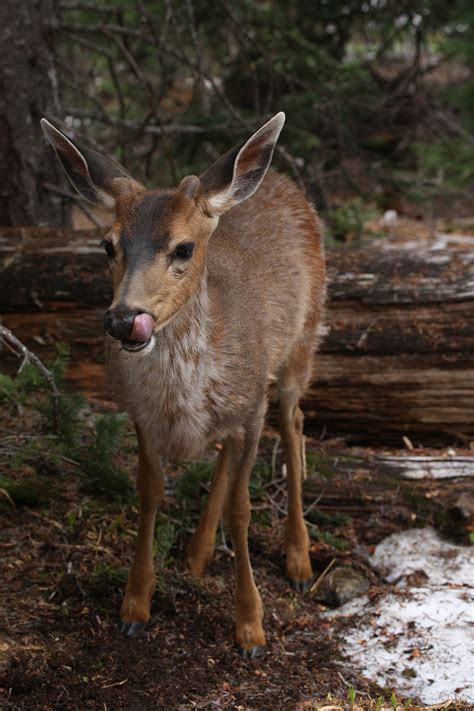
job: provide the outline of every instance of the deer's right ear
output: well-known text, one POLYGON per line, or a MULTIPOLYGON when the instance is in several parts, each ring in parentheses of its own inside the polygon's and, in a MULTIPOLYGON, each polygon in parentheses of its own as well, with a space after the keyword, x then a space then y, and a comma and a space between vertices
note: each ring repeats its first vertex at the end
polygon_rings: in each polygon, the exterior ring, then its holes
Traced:
POLYGON ((130 191, 143 189, 125 170, 122 166, 112 159, 106 157, 75 140, 73 141, 43 118, 41 122, 42 129, 46 137, 53 147, 71 183, 82 196, 92 203, 110 211, 115 208, 117 195, 130 191))
POLYGON ((200 178, 203 196, 211 213, 220 215, 235 205, 249 198, 259 187, 270 165, 275 145, 285 121, 285 116, 284 112, 279 112, 248 139, 242 146, 238 146, 229 151, 215 162, 200 178))

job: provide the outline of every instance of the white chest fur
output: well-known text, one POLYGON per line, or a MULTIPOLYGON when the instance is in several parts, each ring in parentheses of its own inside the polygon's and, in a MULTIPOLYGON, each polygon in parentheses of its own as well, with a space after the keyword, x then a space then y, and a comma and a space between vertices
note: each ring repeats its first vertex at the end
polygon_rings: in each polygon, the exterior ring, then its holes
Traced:
POLYGON ((116 342, 110 344, 107 357, 109 375, 117 402, 127 412, 157 453, 167 458, 180 459, 196 456, 218 432, 219 413, 224 407, 229 394, 229 387, 217 355, 210 351, 208 342, 207 299, 206 294, 200 294, 186 310, 155 335, 147 348, 137 354, 124 351, 116 342))

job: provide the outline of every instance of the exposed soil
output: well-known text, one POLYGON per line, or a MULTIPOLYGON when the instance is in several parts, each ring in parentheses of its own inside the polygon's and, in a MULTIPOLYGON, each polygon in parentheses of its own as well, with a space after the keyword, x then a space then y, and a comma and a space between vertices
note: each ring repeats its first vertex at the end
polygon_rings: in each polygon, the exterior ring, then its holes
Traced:
MULTIPOLYGON (((49 500, 41 505, 14 508, 8 500, 2 507, 0 617, 0 708, 5 709, 316 709, 328 698, 341 700, 338 708, 349 707, 350 687, 355 687, 360 708, 373 708, 369 701, 383 693, 388 700, 392 690, 381 691, 343 666, 337 638, 344 633, 344 621, 330 622, 320 615, 326 607, 313 592, 302 597, 292 592, 285 580, 282 547, 283 519, 278 510, 280 491, 269 486, 268 506, 260 505, 251 528, 250 545, 255 575, 264 603, 268 648, 261 660, 241 661, 233 646, 233 576, 231 556, 220 548, 205 580, 192 580, 183 569, 187 532, 179 537, 161 574, 153 602, 152 619, 146 631, 133 640, 120 636, 117 619, 127 567, 131 557, 136 523, 136 507, 91 498, 80 491, 76 469, 66 464, 63 470, 46 473, 53 485, 49 500)), ((320 576, 330 563, 350 566, 363 573, 370 583, 369 595, 373 598, 388 587, 369 567, 362 552, 390 533, 413 525, 436 524, 449 528, 444 513, 468 487, 462 481, 402 483, 373 465, 373 451, 344 449, 341 443, 314 443, 314 471, 305 489, 309 520, 318 521, 312 552, 315 573, 320 576)), ((274 435, 270 431, 262 446, 262 457, 268 461, 272 458, 274 435)), ((134 461, 134 443, 130 440, 128 466, 134 461)), ((32 474, 25 469, 15 474, 21 479, 32 474)), ((469 708, 461 704, 449 708, 469 708)))

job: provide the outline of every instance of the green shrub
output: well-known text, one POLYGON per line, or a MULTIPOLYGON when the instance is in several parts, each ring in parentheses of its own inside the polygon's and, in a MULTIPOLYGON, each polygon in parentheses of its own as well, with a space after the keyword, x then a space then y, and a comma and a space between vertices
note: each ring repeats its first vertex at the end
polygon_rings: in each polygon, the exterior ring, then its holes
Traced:
POLYGON ((112 500, 126 500, 131 498, 133 494, 133 486, 127 472, 114 463, 114 457, 117 453, 120 439, 127 419, 126 415, 101 415, 96 417, 95 426, 95 439, 91 445, 86 451, 82 450, 80 465, 81 469, 82 489, 89 494, 106 498, 112 500))
POLYGON ((438 186, 441 190, 446 185, 456 188, 462 188, 474 179, 474 144, 459 138, 448 138, 438 142, 418 142, 413 145, 417 156, 419 172, 422 179, 434 187, 438 186))
POLYGON ((0 496, 0 506, 8 504, 9 499, 17 506, 35 506, 46 503, 50 499, 51 493, 51 488, 47 483, 32 476, 21 480, 16 480, 11 477, 4 475, 0 475, 0 490, 3 490, 6 494, 0 496))
POLYGON ((177 502, 182 508, 193 509, 200 507, 205 489, 204 485, 210 482, 215 466, 215 462, 203 461, 196 461, 187 465, 184 470, 175 481, 174 486, 174 494, 177 502))
POLYGON ((170 520, 163 516, 158 521, 155 528, 154 547, 154 556, 158 563, 159 570, 169 567, 172 561, 170 553, 176 538, 176 527, 170 520))

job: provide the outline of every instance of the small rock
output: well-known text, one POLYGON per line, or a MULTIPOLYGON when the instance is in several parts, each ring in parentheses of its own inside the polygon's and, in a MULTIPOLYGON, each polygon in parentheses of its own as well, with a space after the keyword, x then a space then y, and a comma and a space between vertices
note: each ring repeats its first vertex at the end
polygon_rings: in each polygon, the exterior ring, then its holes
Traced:
POLYGON ((363 594, 369 589, 369 581, 359 572, 350 567, 339 567, 328 573, 317 590, 315 595, 317 600, 325 603, 333 607, 338 607, 363 594))
POLYGON ((474 495, 470 492, 466 491, 460 495, 454 503, 446 512, 443 528, 444 533, 452 539, 467 543, 472 542, 472 533, 474 530, 474 495))
POLYGON ((455 511, 459 517, 474 528, 474 497, 471 492, 465 492, 460 495, 454 504, 453 511, 455 511))
POLYGON ((397 211, 393 209, 388 209, 384 214, 381 221, 383 226, 387 227, 392 226, 397 223, 398 219, 398 215, 397 211))

